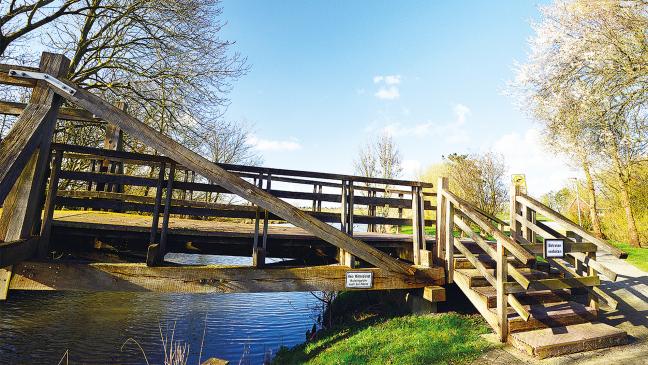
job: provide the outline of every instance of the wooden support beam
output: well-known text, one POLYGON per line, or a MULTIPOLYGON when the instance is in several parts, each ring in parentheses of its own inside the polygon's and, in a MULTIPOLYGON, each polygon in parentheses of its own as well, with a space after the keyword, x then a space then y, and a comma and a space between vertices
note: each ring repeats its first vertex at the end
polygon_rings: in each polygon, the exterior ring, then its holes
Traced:
MULTIPOLYGON (((345 291, 345 273, 352 270, 340 265, 290 268, 277 267, 260 269, 251 267, 210 265, 206 266, 179 266, 149 267, 144 264, 86 264, 57 262, 24 262, 18 265, 10 284, 11 289, 24 290, 118 291, 129 292, 153 291, 158 292, 209 293, 312 291, 345 291)), ((421 288, 443 284, 443 268, 420 268, 416 276, 402 276, 377 268, 363 268, 362 272, 373 272, 373 290, 421 288)))
POLYGON ((436 221, 436 259, 440 262, 446 258, 444 252, 446 245, 446 214, 447 216, 445 198, 443 192, 448 189, 449 183, 447 177, 440 177, 438 180, 437 190, 436 221))
MULTIPOLYGON (((57 119, 71 121, 89 122, 102 124, 106 123, 95 117, 90 113, 81 109, 60 107, 57 119)), ((22 114, 27 107, 26 103, 3 101, 0 100, 0 114, 18 116, 22 114)))
MULTIPOLYGON (((40 220, 52 137, 54 132, 58 111, 63 101, 44 81, 38 81, 33 89, 27 106, 7 136, 0 144, 0 202, 4 201, 2 213, 0 217, 0 241, 8 242, 23 239, 40 233, 40 220)), ((43 53, 40 61, 39 70, 55 77, 64 77, 67 73, 70 61, 62 55, 43 53)), ((6 299, 8 279, 11 275, 11 268, 0 269, 0 300, 6 299)))
POLYGON ((445 209, 446 216, 445 235, 446 236, 445 241, 446 245, 445 252, 445 259, 447 267, 447 279, 448 283, 453 283, 454 273, 454 205, 451 199, 445 199, 446 208, 445 209))
POLYGON ((501 342, 506 342, 508 335, 508 299, 505 285, 508 277, 507 269, 508 267, 508 262, 505 249, 502 241, 497 241, 496 272, 496 284, 497 296, 496 300, 497 306, 498 333, 501 342))
POLYGON ((47 193, 44 209, 43 218, 44 221, 41 227, 40 235, 41 237, 40 243, 38 249, 38 258, 44 258, 48 255, 54 211, 57 193, 62 162, 62 151, 59 150, 55 152, 47 193))
POLYGON ((156 195, 154 199, 154 203, 152 219, 151 231, 150 235, 149 244, 152 245, 157 243, 157 235, 159 220, 159 215, 161 206, 163 190, 163 186, 166 172, 166 163, 162 162, 160 165, 156 189, 156 195))

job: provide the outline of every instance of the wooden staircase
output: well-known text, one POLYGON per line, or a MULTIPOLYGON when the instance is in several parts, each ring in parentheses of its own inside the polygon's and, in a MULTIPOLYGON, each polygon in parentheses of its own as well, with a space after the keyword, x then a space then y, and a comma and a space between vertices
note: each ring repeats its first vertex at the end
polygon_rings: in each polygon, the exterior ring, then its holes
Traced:
MULTIPOLYGON (((512 228, 512 239, 490 223, 488 217, 448 191, 442 189, 441 194, 446 209, 439 211, 447 225, 441 227, 438 237, 445 248, 444 256, 449 275, 491 326, 499 335, 502 342, 507 342, 531 356, 544 358, 625 344, 627 340, 627 332, 597 321, 599 313, 599 300, 605 301, 608 306, 615 307, 617 302, 598 288, 600 283, 599 272, 616 280, 616 275, 595 260, 596 250, 602 245, 600 241, 589 245, 572 241, 553 230, 541 230, 542 223, 535 222, 535 214, 517 202, 518 191, 512 194, 517 218, 512 228), (537 234, 545 238, 562 238, 569 241, 567 252, 564 257, 537 261, 537 234), (457 239, 449 228, 456 225, 469 239, 457 239), (477 235, 470 227, 477 225, 484 236, 477 235), (535 227, 536 231, 527 230, 531 226, 535 227), (491 236, 494 241, 483 238, 491 236), (584 249, 588 252, 577 252, 584 249)), ((537 206, 543 210, 550 208, 537 206)))

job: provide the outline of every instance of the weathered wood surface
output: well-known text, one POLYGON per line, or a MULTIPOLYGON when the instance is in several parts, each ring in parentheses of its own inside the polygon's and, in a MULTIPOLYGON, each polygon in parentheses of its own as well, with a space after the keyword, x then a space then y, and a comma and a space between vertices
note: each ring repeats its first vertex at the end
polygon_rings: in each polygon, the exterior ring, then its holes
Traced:
MULTIPOLYGON (((57 118, 61 120, 76 121, 99 123, 101 124, 106 123, 95 117, 90 113, 82 109, 70 108, 63 108, 59 108, 59 112, 57 118)), ((23 113, 27 106, 27 104, 25 103, 2 101, 0 99, 0 114, 18 116, 23 113)))
MULTIPOLYGON (((154 211, 155 205, 149 202, 152 197, 129 197, 110 195, 114 193, 79 191, 61 191, 56 200, 56 206, 71 208, 86 208, 104 210, 143 212, 150 213, 154 211), (83 197, 89 197, 93 196, 101 199, 87 199, 83 197)), ((254 207, 242 205, 229 205, 212 203, 181 201, 176 200, 177 205, 171 205, 171 214, 208 217, 248 218, 252 220, 255 216, 254 207)), ((361 215, 354 215, 354 223, 366 224, 409 225, 411 219, 361 215)), ((341 217, 339 213, 331 212, 315 212, 305 209, 305 213, 327 223, 340 223, 341 217)), ((282 220, 280 216, 270 213, 269 220, 282 220)), ((433 224, 435 220, 425 220, 426 224, 433 224)))
POLYGON ((308 291, 336 291, 345 290, 345 275, 347 271, 373 272, 373 290, 420 288, 443 284, 443 268, 419 268, 416 276, 402 276, 377 268, 367 268, 351 270, 347 267, 335 265, 293 268, 259 268, 235 266, 181 266, 149 267, 144 264, 89 264, 54 262, 24 262, 16 266, 15 273, 10 284, 10 289, 23 290, 117 291, 146 291, 165 292, 210 293, 308 291))
MULTIPOLYGON (((85 211, 55 211, 53 227, 65 227, 76 229, 112 230, 127 232, 149 232, 152 217, 134 214, 85 211)), ((243 238, 252 238, 254 234, 254 224, 239 222, 196 220, 171 217, 169 223, 170 233, 181 232, 188 235, 203 236, 225 236, 243 238)), ((268 230, 269 237, 278 236, 296 239, 313 240, 315 236, 300 228, 282 225, 276 225, 270 224, 268 230)), ((412 241, 412 236, 408 234, 394 234, 367 232, 356 232, 355 235, 363 240, 402 243, 409 246, 412 241)), ((427 241, 431 243, 435 240, 432 236, 426 236, 427 241)))
MULTIPOLYGON (((39 81, 33 89, 25 112, 20 116, 7 136, 0 144, 0 202, 4 202, 0 220, 0 241, 9 242, 27 238, 33 234, 38 235, 40 231, 41 208, 43 204, 46 174, 48 168, 51 142, 56 123, 56 117, 63 100, 43 81, 39 81)), ((66 76, 70 60, 61 55, 43 53, 40 62, 39 69, 56 77, 66 76)), ((11 274, 11 268, 3 268, 0 273, 2 284, 0 288, 0 300, 6 299, 6 283, 11 274)), ((35 253, 30 242, 29 250, 20 250, 20 254, 35 253)), ((14 259, 22 257, 17 254, 14 259)))
POLYGON ((19 70, 35 72, 40 72, 39 68, 25 66, 5 64, 0 64, 0 84, 15 86, 29 87, 33 87, 37 84, 36 80, 14 77, 10 76, 9 73, 10 70, 19 70))
POLYGON ((627 253, 596 237, 571 221, 567 218, 527 195, 522 194, 517 197, 517 201, 527 206, 532 208, 543 215, 559 223, 565 228, 574 232, 592 243, 596 244, 600 249, 610 253, 619 258, 627 258, 627 253))

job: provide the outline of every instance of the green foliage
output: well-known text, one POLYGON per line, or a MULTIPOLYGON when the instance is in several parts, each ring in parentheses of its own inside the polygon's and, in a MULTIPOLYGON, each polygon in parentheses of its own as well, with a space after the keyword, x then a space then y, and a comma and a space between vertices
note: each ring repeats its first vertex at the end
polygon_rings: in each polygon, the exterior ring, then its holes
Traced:
POLYGON ((452 313, 421 316, 407 316, 388 319, 367 319, 334 328, 319 334, 316 340, 290 349, 284 348, 280 349, 273 363, 278 364, 469 364, 490 346, 480 335, 489 332, 483 321, 479 316, 465 316, 452 313))

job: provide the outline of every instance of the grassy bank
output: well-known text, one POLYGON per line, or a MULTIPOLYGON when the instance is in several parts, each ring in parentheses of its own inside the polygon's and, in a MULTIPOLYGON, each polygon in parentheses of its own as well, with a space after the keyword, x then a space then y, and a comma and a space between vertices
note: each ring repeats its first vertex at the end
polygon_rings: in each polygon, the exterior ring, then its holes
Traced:
POLYGON ((631 244, 609 240, 609 242, 618 248, 628 253, 628 257, 626 261, 640 269, 648 273, 648 248, 640 248, 629 245, 631 244))
POLYGON ((489 331, 482 318, 476 315, 462 315, 454 313, 423 315, 402 315, 397 308, 393 308, 372 298, 363 297, 365 292, 342 293, 333 309, 342 315, 334 316, 336 324, 329 329, 320 331, 313 340, 290 349, 282 348, 274 360, 273 364, 469 364, 490 346, 480 335, 489 331))

